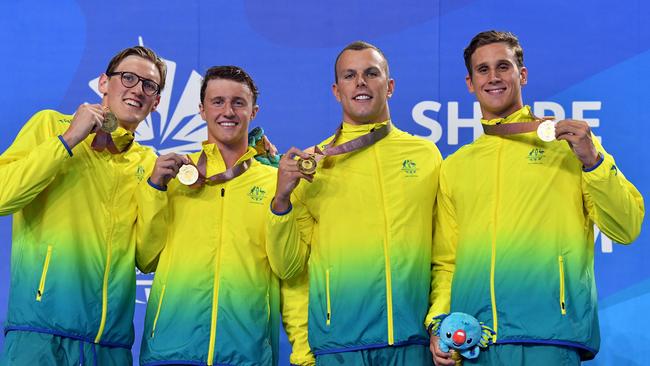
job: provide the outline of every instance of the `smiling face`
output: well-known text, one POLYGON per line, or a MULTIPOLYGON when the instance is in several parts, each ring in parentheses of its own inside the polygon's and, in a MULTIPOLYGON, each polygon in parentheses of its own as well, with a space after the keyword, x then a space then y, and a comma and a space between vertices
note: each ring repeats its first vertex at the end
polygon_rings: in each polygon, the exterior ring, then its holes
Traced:
POLYGON ((386 61, 375 49, 368 48, 361 50, 346 50, 341 54, 336 66, 337 80, 332 89, 337 100, 341 103, 344 121, 353 124, 364 124, 382 122, 389 119, 390 115, 387 100, 392 95, 394 88, 394 81, 388 77, 386 61))
MULTIPOLYGON (((105 74, 101 74, 99 81, 99 91, 104 95, 102 103, 110 109, 116 116, 121 126, 129 130, 134 131, 140 122, 144 120, 149 113, 153 112, 159 103, 160 95, 147 96, 143 91, 141 81, 132 87, 128 88, 123 85, 119 74, 109 77, 105 74)), ((160 85, 160 74, 154 63, 142 57, 132 55, 123 59, 115 69, 116 72, 122 72, 127 71, 136 74, 142 78, 151 80, 160 85)))
POLYGON ((227 79, 212 79, 207 82, 204 99, 199 107, 202 118, 208 123, 208 142, 217 144, 220 149, 226 148, 237 151, 245 149, 248 143, 248 129, 250 121, 254 118, 259 108, 253 101, 253 94, 248 85, 244 83, 227 79))
POLYGON ((466 76, 466 82, 470 92, 475 93, 481 107, 483 119, 504 118, 523 107, 521 88, 527 81, 527 68, 517 66, 515 53, 506 43, 498 42, 482 46, 476 49, 471 58, 471 75, 466 76))

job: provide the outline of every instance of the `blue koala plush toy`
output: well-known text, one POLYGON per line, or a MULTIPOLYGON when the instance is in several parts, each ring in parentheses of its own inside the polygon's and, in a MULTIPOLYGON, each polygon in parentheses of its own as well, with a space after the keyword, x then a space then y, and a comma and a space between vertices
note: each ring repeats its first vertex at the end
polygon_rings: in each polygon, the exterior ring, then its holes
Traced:
POLYGON ((436 334, 439 338, 439 346, 441 351, 446 352, 454 350, 465 358, 472 359, 478 357, 481 348, 485 348, 492 343, 492 337, 495 333, 491 328, 485 325, 472 316, 465 313, 458 312, 454 312, 449 314, 444 314, 435 318, 432 325, 431 334, 436 334))

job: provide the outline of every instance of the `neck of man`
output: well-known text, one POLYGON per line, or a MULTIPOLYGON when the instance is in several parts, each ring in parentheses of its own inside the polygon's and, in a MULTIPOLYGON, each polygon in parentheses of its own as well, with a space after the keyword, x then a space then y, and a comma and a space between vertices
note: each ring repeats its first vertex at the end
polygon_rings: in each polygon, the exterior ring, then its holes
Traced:
POLYGON ((140 124, 129 124, 118 120, 118 125, 128 131, 135 133, 135 130, 138 128, 136 127, 140 124))
POLYGON ((349 124, 354 125, 360 125, 373 124, 380 123, 385 121, 390 120, 390 115, 387 105, 386 110, 382 113, 377 116, 364 119, 358 118, 354 119, 344 113, 343 121, 349 124))
POLYGON ((239 142, 235 144, 226 144, 216 141, 213 143, 215 143, 218 148, 223 159, 227 169, 228 169, 235 165, 240 158, 245 154, 248 149, 248 145, 246 141, 239 142))
POLYGON ((521 99, 517 103, 513 104, 508 107, 501 110, 496 110, 498 111, 488 109, 488 108, 481 105, 482 119, 487 120, 498 119, 505 118, 509 116, 522 108, 523 108, 523 103, 521 99))

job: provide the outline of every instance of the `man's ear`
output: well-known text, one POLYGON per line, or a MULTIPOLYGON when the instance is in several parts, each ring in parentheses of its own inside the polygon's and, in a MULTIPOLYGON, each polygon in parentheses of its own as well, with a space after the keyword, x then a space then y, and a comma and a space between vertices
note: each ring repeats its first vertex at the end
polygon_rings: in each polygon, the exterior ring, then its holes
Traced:
POLYGON ((160 99, 160 95, 157 95, 155 100, 150 111, 150 113, 156 110, 158 105, 159 105, 160 99))
POLYGON ((107 94, 108 88, 109 77, 104 73, 103 72, 100 76, 98 83, 98 89, 102 95, 103 95, 107 94))
POLYGON ((336 83, 335 82, 332 86, 332 91, 335 97, 339 103, 341 102, 341 98, 340 94, 338 90, 338 87, 336 83))
POLYGON ((526 67, 522 67, 520 71, 520 85, 524 86, 525 85, 527 84, 527 69, 526 67))
POLYGON ((202 119, 207 122, 207 120, 205 115, 205 111, 202 103, 199 104, 199 108, 200 114, 202 119))
POLYGON ((470 74, 466 75, 465 79, 468 90, 471 93, 475 93, 475 91, 473 83, 470 75, 468 75, 470 74))
POLYGON ((394 93, 395 85, 394 79, 389 79, 388 84, 387 96, 388 98, 392 97, 393 93, 394 93))
POLYGON ((255 104, 252 110, 252 111, 250 120, 252 121, 256 116, 257 112, 258 114, 259 109, 259 105, 255 104))

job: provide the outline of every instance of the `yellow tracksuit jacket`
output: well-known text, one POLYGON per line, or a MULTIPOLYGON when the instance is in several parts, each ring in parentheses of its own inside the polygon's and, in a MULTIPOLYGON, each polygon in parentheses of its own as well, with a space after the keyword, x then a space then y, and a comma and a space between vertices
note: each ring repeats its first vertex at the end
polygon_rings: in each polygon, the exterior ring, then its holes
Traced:
MULTIPOLYGON (((451 311, 461 311, 475 316, 495 331, 496 343, 550 344, 577 348, 583 359, 594 358, 600 343, 594 276, 594 223, 609 237, 620 243, 630 243, 638 236, 644 214, 643 200, 639 192, 626 178, 595 138, 594 143, 604 158, 594 170, 584 171, 580 162, 565 141, 542 142, 535 132, 514 135, 496 136, 483 135, 447 158, 441 168, 434 239, 431 305, 426 324, 439 314, 451 311)), ((534 120, 529 107, 525 107, 506 118, 481 122, 489 124, 534 120)))
MULTIPOLYGON (((272 271, 267 258, 265 243, 265 221, 269 203, 275 192, 276 169, 262 164, 253 159, 251 167, 240 176, 221 184, 209 184, 197 189, 184 186, 174 179, 169 184, 167 191, 167 211, 150 221, 146 231, 149 235, 138 257, 146 271, 156 271, 146 313, 140 360, 142 365, 159 365, 185 363, 208 365, 277 365, 280 304, 282 295, 282 313, 288 334, 294 345, 293 362, 303 364, 314 363, 306 339, 306 318, 301 318, 307 306, 307 298, 296 295, 301 283, 280 283, 272 271)), ((203 149, 207 156, 207 176, 226 170, 217 145, 204 143, 203 149)), ((256 153, 252 147, 238 161, 252 158, 256 153)), ((200 151, 189 156, 194 162, 198 161, 200 151)))
MULTIPOLYGON (((152 151, 134 142, 125 152, 113 155, 107 151, 99 152, 91 149, 92 134, 69 152, 59 136, 68 129, 72 116, 46 109, 34 115, 23 128, 13 143, 0 157, 0 215, 14 214, 12 239, 11 284, 6 331, 20 330, 53 334, 107 346, 130 348, 133 342, 133 316, 135 300, 135 244, 141 232, 137 228, 138 209, 134 203, 137 185, 147 186, 145 172, 150 171, 156 157, 152 151)), ((155 198, 165 196, 149 186, 140 198, 153 206, 144 205, 138 211, 144 216, 150 216, 157 210, 155 198)), ((133 134, 119 127, 112 135, 119 150, 125 147, 133 140, 133 134)))
MULTIPOLYGON (((422 324, 428 305, 433 213, 441 155, 433 143, 394 128, 386 137, 372 145, 351 153, 329 157, 320 163, 312 183, 301 181, 292 196, 293 208, 283 216, 270 212, 267 244, 270 262, 281 278, 289 278, 309 268, 309 343, 315 355, 409 344, 429 344, 428 336, 422 324)), ((370 132, 382 124, 355 126, 344 122, 338 145, 370 132)), ((324 147, 331 137, 319 146, 324 147)))

